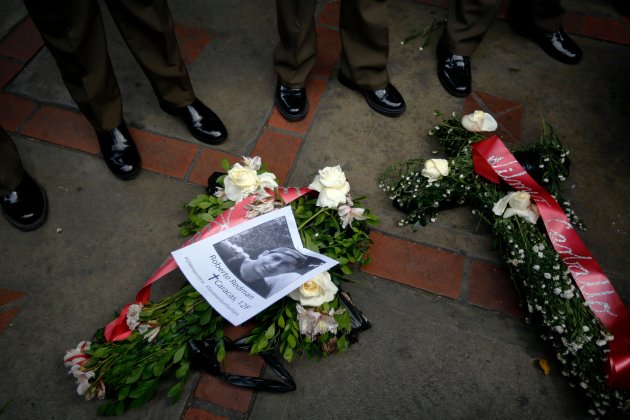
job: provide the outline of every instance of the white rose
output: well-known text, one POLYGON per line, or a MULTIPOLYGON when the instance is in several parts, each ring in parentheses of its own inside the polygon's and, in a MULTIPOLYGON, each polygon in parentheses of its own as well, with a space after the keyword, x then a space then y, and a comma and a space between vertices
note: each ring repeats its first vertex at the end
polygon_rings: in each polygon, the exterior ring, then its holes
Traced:
POLYGON ((346 202, 346 196, 350 190, 350 186, 346 179, 345 175, 339 165, 334 167, 328 167, 321 169, 309 187, 310 188, 319 192, 320 193, 316 204, 320 207, 337 208, 338 205, 346 202))
POLYGON ((479 110, 478 110, 471 114, 465 115, 462 119, 461 124, 462 122, 463 127, 469 131, 476 132, 491 132, 497 130, 497 123, 495 119, 489 114, 479 110))
POLYGON ((239 202, 252 193, 257 189, 259 183, 259 179, 256 171, 249 167, 237 163, 228 171, 228 175, 224 178, 225 190, 225 196, 230 200, 237 202, 239 202))
POLYGON ((500 216, 504 213, 507 207, 510 200, 516 193, 517 192, 511 192, 496 202, 493 207, 492 210, 495 215, 500 216))
POLYGON ((521 210, 513 208, 508 208, 503 215, 503 218, 508 218, 517 215, 521 217, 528 222, 534 224, 538 221, 539 214, 536 206, 532 206, 524 210, 521 210))
POLYGON ((531 204, 530 198, 530 194, 524 191, 518 191, 510 198, 509 203, 509 207, 520 210, 526 210, 531 204))
POLYGON ((301 305, 306 306, 318 307, 324 303, 329 302, 333 300, 338 290, 337 286, 332 281, 329 272, 324 272, 319 274, 305 283, 297 289, 289 293, 289 297, 300 302, 301 305))
POLYGON ((530 223, 534 224, 538 221, 539 213, 537 207, 533 204, 531 202, 529 193, 522 191, 517 192, 511 192, 495 203, 492 209, 493 213, 504 218, 508 218, 517 215, 530 223))
POLYGON ((276 177, 273 173, 267 172, 264 173, 260 174, 258 177, 259 184, 259 188, 265 189, 266 188, 277 188, 278 186, 277 182, 276 181, 276 177))
POLYGON ((421 172, 422 176, 428 178, 428 182, 431 183, 439 179, 443 176, 447 176, 449 174, 449 170, 448 161, 444 159, 430 159, 425 162, 424 167, 421 172))

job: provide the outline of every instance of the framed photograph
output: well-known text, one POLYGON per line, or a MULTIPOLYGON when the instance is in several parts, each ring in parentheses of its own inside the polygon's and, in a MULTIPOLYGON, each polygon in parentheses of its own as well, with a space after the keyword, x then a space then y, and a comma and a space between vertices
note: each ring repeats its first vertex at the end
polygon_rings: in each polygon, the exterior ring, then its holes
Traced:
POLYGON ((240 325, 312 278, 337 264, 336 260, 304 248, 290 206, 282 208, 246 221, 238 225, 173 252, 173 257, 188 280, 213 307, 226 319, 234 325, 240 325))

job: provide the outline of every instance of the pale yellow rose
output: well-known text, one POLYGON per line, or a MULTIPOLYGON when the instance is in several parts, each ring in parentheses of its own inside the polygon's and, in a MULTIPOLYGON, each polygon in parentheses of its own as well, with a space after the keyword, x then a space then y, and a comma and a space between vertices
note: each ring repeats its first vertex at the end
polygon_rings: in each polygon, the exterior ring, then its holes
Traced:
POLYGON ((504 218, 508 218, 517 215, 530 223, 534 224, 538 221, 539 213, 535 204, 532 204, 530 194, 524 191, 519 191, 517 192, 511 192, 495 203, 492 209, 493 213, 504 218))
POLYGON ((323 272, 309 280, 297 289, 289 293, 289 297, 300 302, 301 305, 306 306, 318 307, 324 303, 329 302, 333 300, 338 290, 337 286, 332 281, 329 272, 323 272))
POLYGON ((236 163, 228 172, 228 174, 224 180, 225 189, 224 190, 225 195, 228 199, 236 202, 240 201, 252 193, 257 189, 259 182, 258 176, 256 171, 249 167, 236 163))
POLYGON ((498 125, 495 119, 489 114, 479 110, 475 110, 474 113, 466 115, 463 117, 461 122, 463 127, 469 131, 476 132, 491 132, 496 130, 498 125))
POLYGON ((435 182, 443 176, 447 176, 450 172, 449 168, 448 161, 444 159, 429 159, 425 162, 424 167, 421 172, 421 175, 427 178, 429 183, 435 182))
POLYGON ((334 167, 328 167, 321 169, 309 187, 310 188, 320 193, 316 204, 320 207, 336 208, 341 204, 346 202, 346 196, 350 190, 350 186, 346 179, 345 175, 340 166, 339 165, 334 167))
POLYGON ((510 198, 509 203, 509 207, 520 210, 526 210, 531 205, 530 194, 524 191, 518 191, 510 198))

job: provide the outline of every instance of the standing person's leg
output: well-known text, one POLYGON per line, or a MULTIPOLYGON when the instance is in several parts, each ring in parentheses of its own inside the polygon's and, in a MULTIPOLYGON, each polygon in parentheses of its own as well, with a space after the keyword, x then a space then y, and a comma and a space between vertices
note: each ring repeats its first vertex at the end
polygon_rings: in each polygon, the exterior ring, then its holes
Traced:
POLYGON ((23 231, 31 231, 43 225, 46 220, 48 211, 47 198, 44 189, 24 170, 17 150, 13 141, 5 131, 0 126, 0 206, 5 217, 12 225, 23 231))
POLYGON ((345 86, 358 91, 363 94, 369 106, 379 113, 391 117, 396 117, 402 114, 406 107, 404 100, 395 87, 390 83, 387 68, 389 48, 389 34, 387 4, 385 0, 341 0, 340 9, 340 34, 342 43, 341 68, 338 76, 341 83, 345 86))
POLYGON ((450 0, 449 5, 448 16, 445 28, 436 51, 438 62, 437 72, 439 80, 447 92, 456 97, 464 97, 470 95, 472 82, 470 57, 479 45, 490 26, 500 5, 500 1, 494 0, 450 0))
POLYGON ((535 42, 551 57, 566 64, 576 64, 580 62, 582 57, 582 50, 564 31, 562 25, 565 11, 561 4, 561 0, 511 0, 509 12, 511 25, 514 30, 522 35, 531 39, 535 42))
POLYGON ((307 79, 316 61, 317 53, 317 45, 314 16, 317 0, 276 0, 277 25, 280 41, 273 52, 274 65, 278 78, 274 97, 274 101, 279 112, 289 121, 298 121, 304 118, 308 112, 308 101, 305 88, 307 79))
POLYGON ((166 0, 124 0, 105 0, 114 20, 125 41, 150 82, 163 110, 182 119, 194 137, 206 143, 213 144, 222 143, 227 137, 227 131, 218 116, 209 108, 196 98, 186 66, 181 56, 175 33, 173 16, 166 0))
POLYGON ((103 157, 110 171, 123 180, 133 179, 140 171, 140 156, 123 120, 122 100, 107 49, 107 45, 101 13, 96 0, 68 0, 62 3, 54 1, 40 0, 25 0, 25 4, 47 47, 57 63, 63 80, 70 94, 95 129, 103 157))
POLYGON ((114 73, 107 48, 107 43, 100 9, 95 0, 68 0, 59 5, 59 2, 43 0, 24 0, 30 16, 40 32, 47 48, 54 58, 70 94, 80 109, 96 130, 105 131, 115 129, 123 120, 123 111, 121 94, 114 73))

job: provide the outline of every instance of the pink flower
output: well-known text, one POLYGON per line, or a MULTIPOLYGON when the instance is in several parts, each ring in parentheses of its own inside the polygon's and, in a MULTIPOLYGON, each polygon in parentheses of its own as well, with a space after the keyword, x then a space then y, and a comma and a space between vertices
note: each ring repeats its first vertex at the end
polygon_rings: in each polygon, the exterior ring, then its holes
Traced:
POLYGON ((333 334, 337 334, 338 324, 333 316, 343 313, 345 309, 340 309, 336 311, 332 309, 327 313, 318 312, 311 308, 307 310, 299 304, 296 304, 296 308, 298 313, 297 317, 300 329, 300 333, 304 335, 309 336, 311 340, 315 340, 315 337, 329 332, 333 334))
POLYGON ((347 226, 352 224, 352 221, 357 220, 364 220, 368 217, 364 215, 365 209, 361 208, 357 208, 351 207, 347 205, 341 205, 338 209, 338 213, 340 218, 342 222, 342 228, 346 228, 347 226))
POLYGON ((64 366, 69 367, 76 365, 81 365, 91 357, 83 352, 90 350, 91 342, 87 341, 81 341, 76 348, 67 350, 67 351, 64 357, 64 366))

